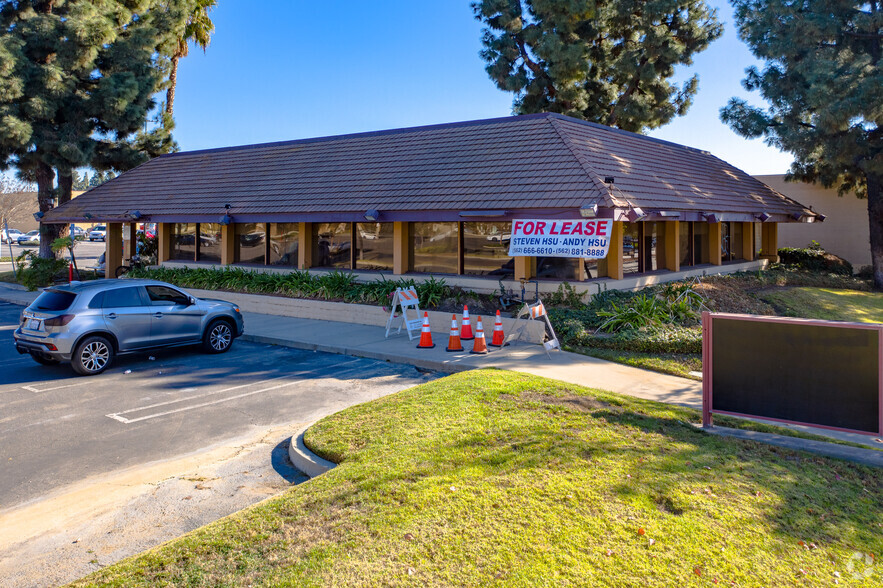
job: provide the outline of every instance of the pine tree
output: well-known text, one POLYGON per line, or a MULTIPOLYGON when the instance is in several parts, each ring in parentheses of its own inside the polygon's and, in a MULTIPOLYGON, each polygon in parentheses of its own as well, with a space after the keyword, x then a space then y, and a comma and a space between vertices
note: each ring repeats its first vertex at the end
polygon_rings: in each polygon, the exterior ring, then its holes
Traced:
POLYGON ((759 92, 770 105, 766 109, 749 106, 744 100, 733 98, 721 112, 721 118, 742 136, 764 137, 767 143, 794 154, 795 160, 786 179, 818 182, 827 187, 837 187, 841 194, 852 191, 868 200, 870 239, 875 288, 883 290, 883 71, 880 66, 883 55, 883 6, 879 0, 865 2, 842 0, 733 0, 740 37, 746 42, 757 58, 766 62, 763 71, 751 66, 743 83, 746 89, 759 92))
POLYGON ((723 33, 715 11, 702 0, 476 0, 472 5, 476 18, 484 22, 482 58, 487 62, 486 71, 500 89, 516 93, 513 110, 517 113, 556 112, 636 132, 660 126, 686 113, 698 88, 698 77, 694 75, 680 88, 670 82, 675 66, 692 64, 692 57, 723 33))
MULTIPOLYGON (((143 132, 144 122, 155 103, 154 94, 163 87, 167 76, 169 55, 186 22, 186 15, 196 0, 21 0, 0 3, 0 168, 12 166, 37 182, 39 210, 45 212, 51 208, 56 195, 55 178, 58 182, 57 197, 59 205, 69 200, 73 185, 73 170, 79 167, 129 169, 153 155, 173 149, 170 121, 148 133, 143 132)), ((51 256, 50 243, 65 230, 63 225, 42 225, 40 256, 51 256)))

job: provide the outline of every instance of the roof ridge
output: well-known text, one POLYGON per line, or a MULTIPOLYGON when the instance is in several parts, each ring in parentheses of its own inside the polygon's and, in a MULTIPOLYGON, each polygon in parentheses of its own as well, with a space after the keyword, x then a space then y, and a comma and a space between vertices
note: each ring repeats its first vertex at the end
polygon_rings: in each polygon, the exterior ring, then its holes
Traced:
POLYGON ((467 127, 485 124, 498 124, 515 121, 539 119, 552 117, 553 113, 543 113, 520 115, 444 123, 368 131, 338 135, 331 135, 253 144, 210 148, 164 154, 154 159, 176 157, 180 156, 243 150, 291 145, 317 143, 365 137, 385 136, 439 129, 467 127))
POLYGON ((709 151, 642 134, 601 124, 556 113, 549 113, 551 117, 568 122, 575 123, 626 136, 665 145, 706 155, 712 155, 709 151))
POLYGON ((557 116, 552 116, 549 121, 556 133, 562 140, 565 145, 591 180, 595 183, 603 197, 607 206, 615 207, 622 204, 613 195, 608 187, 600 178, 597 173, 588 164, 582 154, 578 154, 572 139, 558 127, 556 122, 557 116))

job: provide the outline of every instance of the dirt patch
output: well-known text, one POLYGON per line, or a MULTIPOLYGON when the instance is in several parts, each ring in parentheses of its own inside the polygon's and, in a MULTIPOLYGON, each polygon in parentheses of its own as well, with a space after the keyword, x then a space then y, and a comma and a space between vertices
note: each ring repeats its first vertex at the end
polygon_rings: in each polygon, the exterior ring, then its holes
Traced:
POLYGON ((64 584, 122 559, 150 548, 279 493, 307 479, 287 462, 287 436, 295 429, 294 425, 262 432, 257 436, 226 443, 204 453, 94 478, 17 509, 0 513, 0 588, 43 587, 64 584))
POLYGON ((659 496, 654 498, 654 501, 659 511, 663 513, 678 516, 682 515, 684 513, 684 509, 674 503, 670 497, 664 496, 659 496))
POLYGON ((538 402, 543 404, 561 406, 577 412, 592 412, 604 408, 611 408, 612 405, 600 401, 590 396, 582 396, 569 394, 561 396, 556 396, 531 392, 526 392, 521 395, 521 399, 531 402, 538 402))

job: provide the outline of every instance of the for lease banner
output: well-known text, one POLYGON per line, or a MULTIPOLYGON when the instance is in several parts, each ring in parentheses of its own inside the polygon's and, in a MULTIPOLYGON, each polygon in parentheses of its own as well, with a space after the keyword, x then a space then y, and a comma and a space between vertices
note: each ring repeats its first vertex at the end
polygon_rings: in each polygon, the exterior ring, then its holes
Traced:
POLYGON ((579 220, 513 220, 509 252, 509 256, 533 256, 599 259, 606 257, 609 249, 613 219, 581 219, 579 220))

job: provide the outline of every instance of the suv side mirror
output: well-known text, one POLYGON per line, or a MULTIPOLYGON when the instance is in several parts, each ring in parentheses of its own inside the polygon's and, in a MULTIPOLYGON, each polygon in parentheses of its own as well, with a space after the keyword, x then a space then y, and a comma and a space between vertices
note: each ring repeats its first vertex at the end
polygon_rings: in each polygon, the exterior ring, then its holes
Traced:
POLYGON ((191 305, 195 305, 196 303, 196 299, 192 296, 188 296, 188 304, 191 305))

